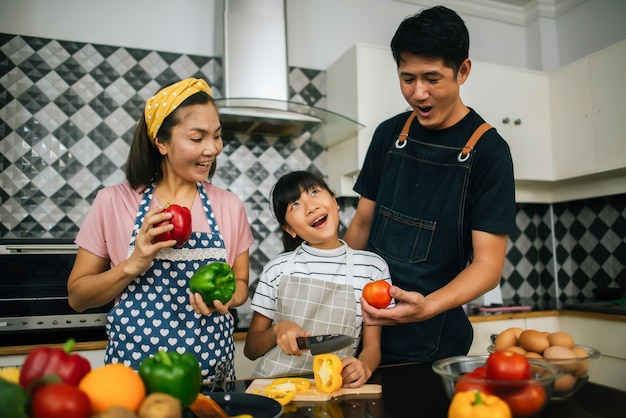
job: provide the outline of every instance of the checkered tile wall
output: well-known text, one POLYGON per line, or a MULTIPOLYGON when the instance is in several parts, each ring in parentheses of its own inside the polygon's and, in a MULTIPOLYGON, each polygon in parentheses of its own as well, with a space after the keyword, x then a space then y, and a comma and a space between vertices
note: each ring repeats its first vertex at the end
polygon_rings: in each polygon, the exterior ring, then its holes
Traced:
MULTIPOLYGON (((123 168, 135 125, 142 112, 144 102, 162 86, 175 80, 192 76, 205 78, 212 86, 216 97, 221 97, 222 67, 220 58, 205 57, 5 34, 0 34, 0 237, 74 237, 96 193, 101 187, 124 181, 123 168)), ((517 219, 519 234, 510 239, 502 285, 503 297, 515 300, 553 300, 558 297, 590 297, 592 286, 620 279, 624 285, 626 204, 624 195, 553 205, 519 205, 517 219)), ((255 239, 251 254, 251 283, 256 279, 264 264, 280 250, 280 236, 268 205, 269 190, 279 176, 291 170, 308 169, 323 173, 326 169, 326 150, 310 140, 293 140, 288 138, 230 135, 225 138, 224 153, 220 156, 215 183, 238 194, 245 203, 255 239)), ((325 72, 291 67, 289 74, 290 100, 325 108, 325 72)), ((357 199, 341 198, 341 233, 345 229, 355 211, 357 199)), ((249 314, 244 308, 240 319, 245 323, 249 314)))

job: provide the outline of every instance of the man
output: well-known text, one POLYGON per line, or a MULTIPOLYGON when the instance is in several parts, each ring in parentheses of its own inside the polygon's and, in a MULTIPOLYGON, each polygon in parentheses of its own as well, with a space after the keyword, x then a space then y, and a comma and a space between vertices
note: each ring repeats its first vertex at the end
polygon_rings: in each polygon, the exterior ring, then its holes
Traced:
POLYGON ((396 302, 395 308, 377 309, 360 299, 366 324, 385 325, 382 335, 382 364, 413 362, 431 362, 441 358, 466 354, 472 342, 473 330, 461 306, 499 285, 505 258, 508 234, 515 231, 515 208, 513 166, 508 145, 493 128, 476 134, 477 144, 468 141, 485 121, 472 109, 467 107, 460 98, 460 87, 470 75, 469 35, 463 20, 453 11, 439 5, 409 17, 401 23, 390 44, 397 66, 402 94, 413 110, 396 116, 380 124, 375 132, 362 169, 354 188, 361 196, 355 215, 344 238, 352 248, 371 250, 381 255, 388 263, 394 285, 390 291, 396 302))

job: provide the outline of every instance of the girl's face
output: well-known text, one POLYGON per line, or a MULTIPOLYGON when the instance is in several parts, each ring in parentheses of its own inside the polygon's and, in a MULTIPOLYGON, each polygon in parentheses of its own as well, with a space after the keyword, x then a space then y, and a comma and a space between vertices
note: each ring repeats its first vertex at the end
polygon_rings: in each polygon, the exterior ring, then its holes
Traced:
POLYGON ((298 236, 307 242, 310 246, 322 249, 330 249, 339 247, 341 245, 338 238, 339 212, 339 206, 336 200, 329 191, 321 187, 317 186, 309 190, 302 190, 300 197, 288 206, 285 216, 285 224, 282 228, 293 237, 298 236))
POLYGON ((163 160, 165 165, 164 172, 194 182, 206 180, 210 169, 216 158, 223 151, 222 130, 217 110, 212 102, 207 104, 187 106, 177 110, 177 116, 179 123, 172 128, 170 141, 161 141, 157 138, 156 145, 160 152, 164 156, 163 160))

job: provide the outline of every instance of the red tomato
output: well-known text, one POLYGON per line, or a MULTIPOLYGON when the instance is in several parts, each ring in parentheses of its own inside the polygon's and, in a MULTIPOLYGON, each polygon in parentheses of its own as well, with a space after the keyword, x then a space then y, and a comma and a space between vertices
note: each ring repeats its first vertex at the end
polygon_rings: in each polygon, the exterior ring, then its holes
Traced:
POLYGON ((391 286, 387 281, 381 280, 376 281, 368 282, 364 287, 362 291, 362 295, 367 302, 371 305, 379 309, 385 308, 390 304, 392 299, 389 293, 389 290, 391 286))
POLYGON ((530 364, 528 360, 524 355, 510 351, 496 351, 489 356, 485 364, 487 378, 497 380, 524 380, 529 379, 531 375, 530 368, 530 364))
POLYGON ((32 399, 30 414, 30 418, 89 418, 92 412, 90 401, 87 395, 77 387, 66 383, 52 383, 39 388, 35 393, 32 399))
POLYGON ((172 218, 168 221, 159 222, 154 226, 157 227, 170 223, 174 225, 173 229, 157 236, 157 240, 164 241, 175 239, 177 241, 176 246, 182 246, 190 237, 192 232, 191 213, 188 208, 174 204, 167 204, 164 212, 168 212, 172 213, 172 218))
POLYGON ((472 371, 460 376, 455 385, 455 393, 462 392, 475 389, 481 392, 487 394, 492 395, 495 393, 484 380, 482 380, 486 378, 486 370, 484 366, 480 366, 472 371))
POLYGON ((542 386, 538 384, 532 383, 531 384, 525 385, 520 389, 513 391, 509 391, 502 393, 498 393, 497 395, 508 404, 514 416, 519 416, 519 417, 532 415, 538 412, 543 406, 546 400, 546 393, 542 386))

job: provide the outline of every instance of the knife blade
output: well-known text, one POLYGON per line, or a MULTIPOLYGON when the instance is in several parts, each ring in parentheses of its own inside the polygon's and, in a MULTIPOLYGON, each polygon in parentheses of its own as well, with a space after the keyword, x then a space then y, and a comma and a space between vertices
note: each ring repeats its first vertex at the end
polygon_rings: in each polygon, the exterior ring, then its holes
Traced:
POLYGON ((354 337, 341 334, 328 334, 324 335, 320 335, 307 337, 297 337, 296 339, 299 349, 308 350, 314 355, 333 352, 348 346, 354 343, 354 337))

